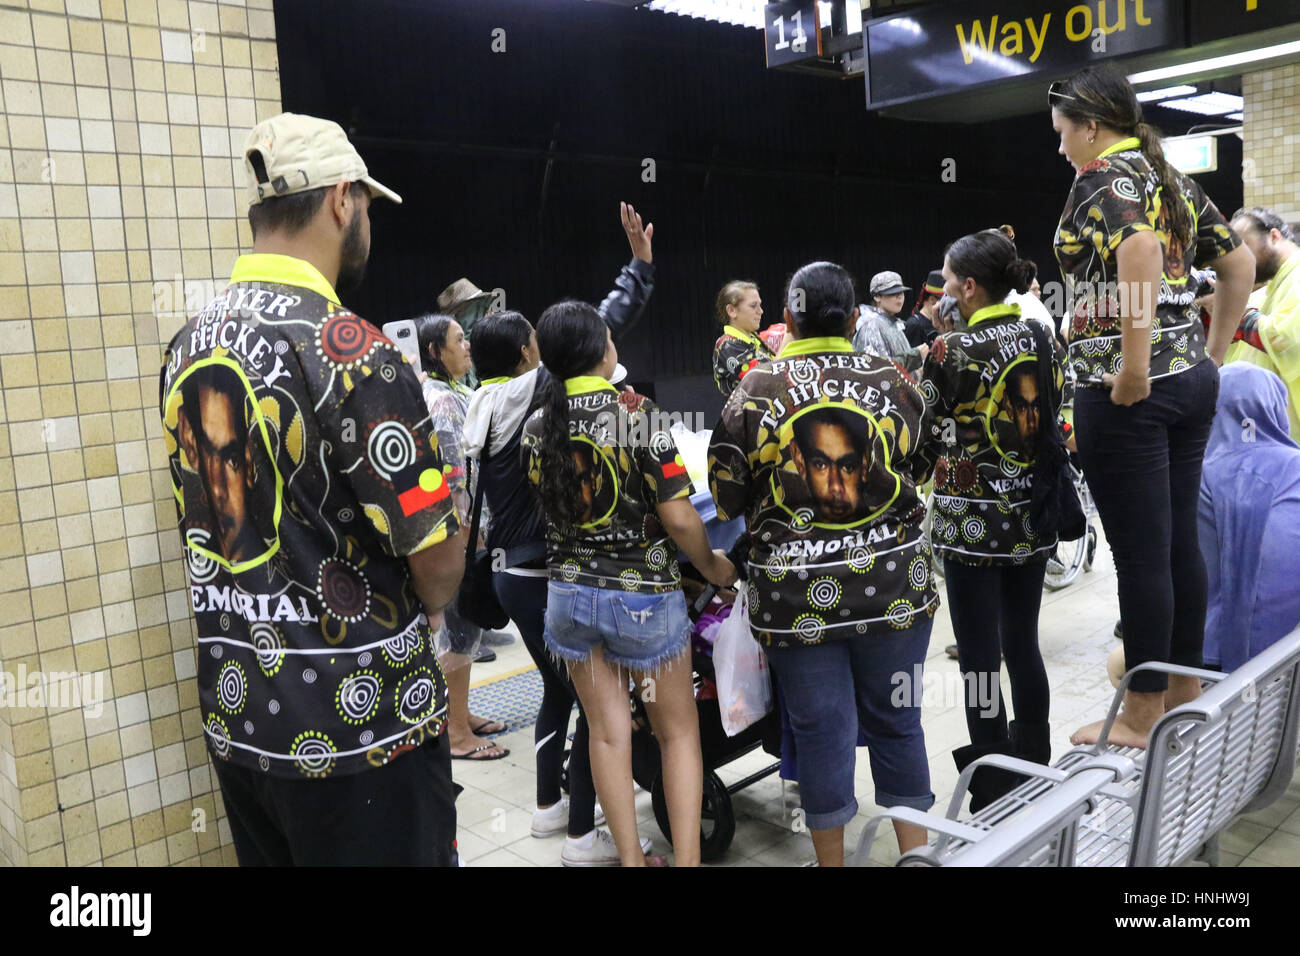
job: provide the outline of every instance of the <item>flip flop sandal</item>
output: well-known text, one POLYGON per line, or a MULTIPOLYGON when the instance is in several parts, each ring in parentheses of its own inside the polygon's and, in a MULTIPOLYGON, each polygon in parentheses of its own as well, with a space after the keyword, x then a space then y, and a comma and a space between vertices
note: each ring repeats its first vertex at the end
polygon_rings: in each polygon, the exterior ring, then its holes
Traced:
POLYGON ((471 731, 476 736, 487 736, 494 735, 506 732, 509 728, 504 721, 491 719, 486 719, 477 726, 471 725, 471 731), (494 725, 499 725, 498 729, 487 729, 494 725))
POLYGON ((510 751, 505 748, 500 748, 501 752, 491 756, 474 756, 497 747, 497 745, 492 743, 487 743, 476 748, 462 755, 452 754, 451 758, 455 760, 467 760, 477 762, 490 761, 503 758, 508 755, 510 751))

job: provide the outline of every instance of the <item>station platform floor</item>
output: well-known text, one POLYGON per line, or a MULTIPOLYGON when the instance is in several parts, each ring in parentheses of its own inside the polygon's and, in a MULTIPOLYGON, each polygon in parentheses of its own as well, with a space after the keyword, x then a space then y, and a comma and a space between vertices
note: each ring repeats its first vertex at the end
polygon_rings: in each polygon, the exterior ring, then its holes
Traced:
MULTIPOLYGON (((465 788, 457 801, 459 849, 467 866, 559 866, 564 836, 536 839, 529 834, 535 794, 532 724, 541 685, 529 656, 517 637, 509 646, 496 647, 497 661, 474 665, 471 677, 471 710, 480 716, 504 719, 511 730, 492 738, 510 749, 510 755, 490 762, 452 761, 454 779, 465 788)), ((1053 759, 1069 750, 1069 734, 1083 724, 1104 717, 1113 692, 1105 671, 1106 656, 1119 643, 1112 634, 1118 614, 1114 566, 1103 536, 1092 568, 1063 590, 1045 591, 1040 621, 1040 641, 1050 681, 1053 759)), ((736 817, 735 840, 715 866, 803 866, 815 861, 811 838, 792 824, 792 810, 798 806, 798 788, 772 775, 731 796, 736 817)), ((1239 818, 1220 838, 1220 866, 1300 866, 1300 781, 1299 777, 1276 803, 1262 811, 1239 818)), ((946 808, 958 777, 950 751, 969 742, 960 697, 935 690, 923 698, 923 724, 937 809, 946 808)), ((945 656, 945 647, 954 642, 946 605, 937 614, 924 671, 936 674, 939 687, 956 686, 957 663, 945 656)), ((846 828, 846 848, 851 853, 867 820, 877 812, 866 748, 859 748, 856 772, 859 813, 846 828)), ((654 853, 672 854, 655 821, 649 793, 636 791, 641 836, 651 838, 654 853)), ((760 749, 719 769, 719 775, 728 785, 774 762, 760 749)), ((891 827, 879 830, 870 855, 873 865, 891 865, 899 857, 891 827)), ((1003 695, 1009 703, 1009 687, 1003 669, 1003 695)))

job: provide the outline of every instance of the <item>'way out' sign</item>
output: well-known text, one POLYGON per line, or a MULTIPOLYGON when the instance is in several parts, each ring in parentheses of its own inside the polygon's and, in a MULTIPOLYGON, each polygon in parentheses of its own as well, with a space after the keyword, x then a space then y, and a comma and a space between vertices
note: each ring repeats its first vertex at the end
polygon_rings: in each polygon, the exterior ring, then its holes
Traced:
POLYGON ((868 61, 869 104, 871 108, 952 93, 994 82, 1028 78, 1035 74, 1059 75, 1082 67, 1090 62, 1183 45, 1183 0, 991 0, 979 3, 953 2, 867 22, 864 32, 868 61))

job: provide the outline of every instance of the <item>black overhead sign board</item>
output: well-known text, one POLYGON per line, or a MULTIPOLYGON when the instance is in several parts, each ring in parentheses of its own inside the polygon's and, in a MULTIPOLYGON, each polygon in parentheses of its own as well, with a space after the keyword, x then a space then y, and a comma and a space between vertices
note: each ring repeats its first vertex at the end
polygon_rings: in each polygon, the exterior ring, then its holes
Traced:
POLYGON ((1190 0, 1190 45, 1196 45, 1300 22, 1300 0, 1190 0))
MULTIPOLYGON (((990 0, 976 4, 960 0, 865 22, 864 39, 867 55, 868 107, 872 108, 963 92, 986 85, 1022 81, 1038 75, 1055 78, 1093 62, 1183 46, 1185 41, 1184 0, 990 0)), ((1207 5, 1235 5, 1249 0, 1206 0, 1207 5)))
POLYGON ((765 4, 765 37, 767 66, 772 68, 819 57, 822 51, 819 11, 816 0, 798 0, 798 2, 779 2, 765 4))

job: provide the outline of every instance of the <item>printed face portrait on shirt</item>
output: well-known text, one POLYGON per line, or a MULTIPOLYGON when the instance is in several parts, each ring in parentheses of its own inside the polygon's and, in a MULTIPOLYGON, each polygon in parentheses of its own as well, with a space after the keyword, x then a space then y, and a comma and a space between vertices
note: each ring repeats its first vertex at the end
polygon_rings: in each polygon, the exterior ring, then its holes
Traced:
POLYGON ((577 523, 582 526, 590 526, 604 523, 614 509, 617 498, 617 483, 611 466, 605 455, 591 442, 585 439, 572 439, 569 444, 570 453, 577 473, 581 498, 584 506, 577 523))
POLYGON ((987 418, 989 438, 1000 455, 1012 464, 1025 468, 1032 463, 1037 445, 1041 425, 1040 396, 1037 361, 1030 356, 1016 361, 1004 371, 993 388, 987 418))
POLYGON ((797 416, 791 422, 792 435, 789 445, 791 459, 809 494, 814 521, 823 524, 850 524, 863 519, 868 511, 867 486, 871 463, 870 444, 870 426, 865 416, 841 407, 828 407, 813 410, 797 416))
POLYGON ((204 361, 187 374, 179 385, 180 401, 177 411, 177 439, 198 479, 198 501, 186 500, 186 518, 208 525, 211 535, 207 545, 231 566, 256 559, 266 551, 266 539, 275 537, 274 528, 259 530, 259 521, 269 517, 258 514, 256 489, 260 477, 272 480, 274 470, 264 455, 259 468, 254 442, 250 441, 250 407, 256 406, 240 374, 228 364, 204 361))

